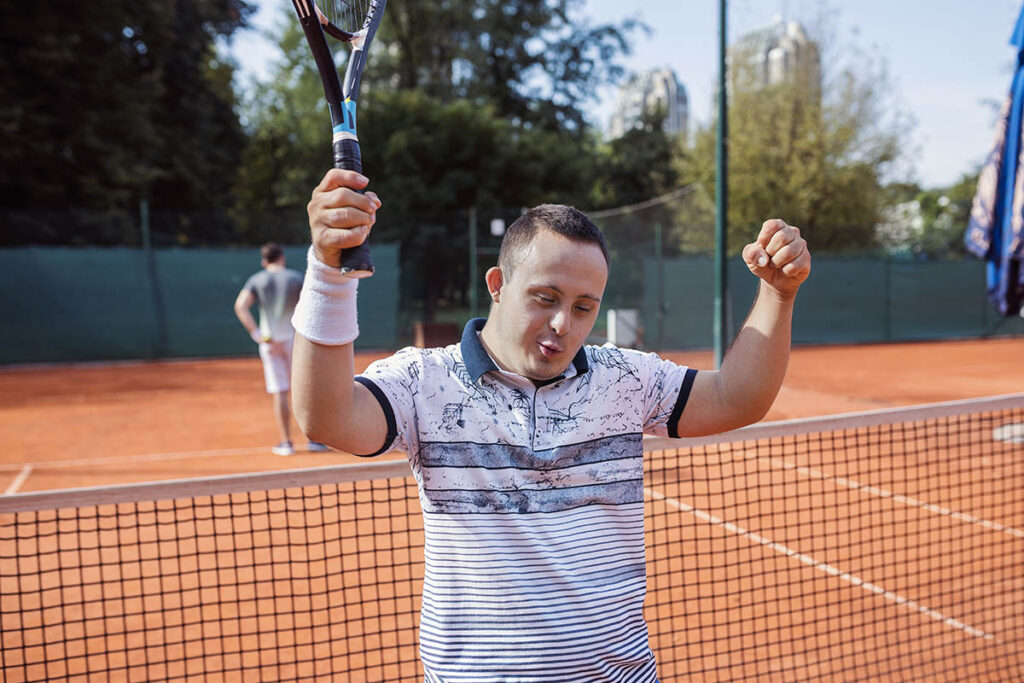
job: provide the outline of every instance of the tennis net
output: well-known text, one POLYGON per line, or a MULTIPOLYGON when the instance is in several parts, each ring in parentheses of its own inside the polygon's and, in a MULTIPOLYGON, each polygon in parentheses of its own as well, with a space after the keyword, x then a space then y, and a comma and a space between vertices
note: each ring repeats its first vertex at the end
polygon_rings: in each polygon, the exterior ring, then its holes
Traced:
MULTIPOLYGON (((1024 394, 986 399, 760 425, 712 438, 646 441, 648 577, 647 619, 662 681, 863 680, 998 681, 1024 678, 1024 394)), ((422 581, 422 528, 415 484, 403 460, 359 465, 0 497, 0 668, 6 681, 75 680, 280 680, 417 681, 423 678, 417 655, 417 614, 422 581)))

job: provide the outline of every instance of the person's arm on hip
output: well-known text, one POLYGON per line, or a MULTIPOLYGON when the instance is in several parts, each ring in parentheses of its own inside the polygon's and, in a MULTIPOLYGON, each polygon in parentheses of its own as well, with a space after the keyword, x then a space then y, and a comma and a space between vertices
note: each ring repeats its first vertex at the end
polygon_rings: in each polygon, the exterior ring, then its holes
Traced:
POLYGON ((234 311, 238 319, 255 343, 259 343, 263 340, 260 332, 259 327, 251 313, 251 309, 256 300, 252 292, 248 289, 242 289, 239 293, 234 304, 234 311))

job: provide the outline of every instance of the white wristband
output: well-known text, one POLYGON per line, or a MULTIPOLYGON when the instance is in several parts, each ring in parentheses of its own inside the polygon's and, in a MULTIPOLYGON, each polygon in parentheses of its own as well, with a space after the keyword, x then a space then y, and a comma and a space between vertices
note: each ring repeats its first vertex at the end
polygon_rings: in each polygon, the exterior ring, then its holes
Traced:
POLYGON ((307 257, 307 268, 299 299, 292 317, 292 324, 296 331, 306 339, 324 345, 340 345, 352 343, 359 335, 356 304, 358 279, 343 277, 339 268, 328 266, 317 259, 311 245, 307 257))

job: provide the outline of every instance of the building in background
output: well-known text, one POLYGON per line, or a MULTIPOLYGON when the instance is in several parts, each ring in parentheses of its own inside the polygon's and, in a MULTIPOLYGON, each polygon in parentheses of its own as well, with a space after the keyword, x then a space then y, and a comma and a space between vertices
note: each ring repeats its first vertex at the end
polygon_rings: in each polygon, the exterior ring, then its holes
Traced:
POLYGON ((665 112, 664 132, 671 135, 686 134, 689 117, 689 106, 687 92, 672 69, 664 68, 635 74, 620 88, 615 110, 610 119, 608 132, 611 139, 619 138, 627 131, 640 125, 644 113, 660 108, 665 112))
POLYGON ((797 22, 787 22, 778 17, 769 26, 744 34, 728 49, 728 58, 731 72, 730 87, 736 87, 736 79, 742 79, 741 84, 746 87, 766 87, 794 81, 802 76, 820 89, 821 73, 818 47, 807 35, 802 25, 797 22))

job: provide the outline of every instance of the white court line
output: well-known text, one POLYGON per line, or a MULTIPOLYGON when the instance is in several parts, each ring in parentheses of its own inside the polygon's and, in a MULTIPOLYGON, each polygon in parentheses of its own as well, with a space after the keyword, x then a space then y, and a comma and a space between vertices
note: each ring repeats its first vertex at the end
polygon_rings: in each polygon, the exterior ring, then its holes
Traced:
MULTIPOLYGON (((838 476, 834 476, 824 472, 775 458, 766 458, 773 466, 796 471, 807 476, 825 481, 831 481, 843 486, 875 495, 879 497, 891 499, 896 502, 953 518, 963 522, 977 525, 998 532, 1003 532, 1015 537, 1024 539, 1024 531, 962 512, 953 510, 907 496, 838 476)), ((751 459, 759 456, 744 453, 744 457, 751 459)))
POLYGON ((771 540, 728 521, 645 487, 644 491, 650 497, 663 502, 682 511, 687 512, 704 521, 721 527, 754 543, 765 546, 782 554, 796 559, 811 567, 873 593, 893 602, 976 637, 992 640, 994 636, 905 597, 866 581, 859 577, 817 560, 810 556, 792 549, 785 545, 771 540))
MULTIPOLYGON (((72 460, 56 460, 36 462, 26 465, 36 469, 43 468, 56 468, 74 466, 112 464, 197 458, 265 453, 269 454, 270 450, 266 447, 250 447, 243 448, 165 453, 160 453, 93 458, 72 460)), ((13 464, 0 464, 0 471, 13 471, 24 466, 20 463, 13 464)))
POLYGON ((10 495, 18 492, 31 473, 34 466, 26 463, 21 469, 17 476, 14 478, 4 493, 4 495, 10 495))

